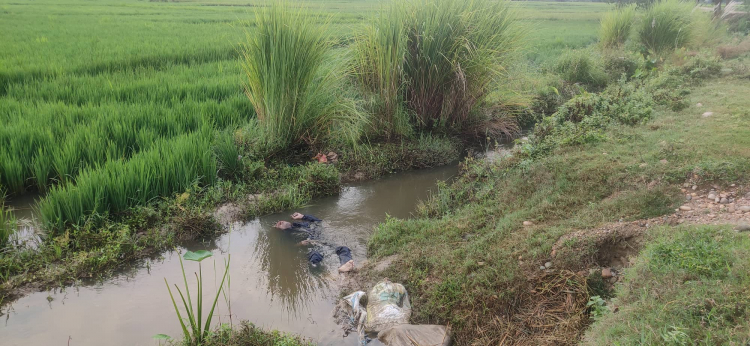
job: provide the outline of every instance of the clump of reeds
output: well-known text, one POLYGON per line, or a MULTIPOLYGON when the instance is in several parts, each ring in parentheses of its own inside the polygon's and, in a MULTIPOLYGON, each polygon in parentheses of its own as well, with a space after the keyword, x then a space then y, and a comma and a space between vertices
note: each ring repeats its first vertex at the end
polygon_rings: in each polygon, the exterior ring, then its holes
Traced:
POLYGON ((242 65, 246 74, 246 94, 253 106, 257 115, 257 130, 256 150, 269 154, 296 145, 312 145, 325 141, 340 141, 356 143, 360 134, 358 127, 364 119, 357 110, 353 101, 345 96, 342 87, 351 73, 342 60, 341 54, 333 54, 333 42, 328 33, 328 24, 320 25, 315 17, 302 9, 293 9, 286 3, 278 2, 257 11, 254 24, 257 30, 247 33, 245 42, 240 48, 243 55, 242 65))
POLYGON ((355 58, 355 72, 359 83, 365 90, 368 95, 373 95, 373 107, 372 111, 375 115, 372 124, 374 129, 382 131, 385 136, 398 135, 407 135, 411 133, 411 125, 408 118, 409 114, 405 109, 403 103, 403 92, 405 88, 403 77, 405 58, 407 51, 407 39, 405 22, 407 13, 402 7, 392 6, 391 8, 380 12, 371 25, 367 26, 356 38, 353 47, 355 58))
POLYGON ((515 24, 515 16, 508 1, 472 0, 468 1, 450 0, 420 0, 394 4, 387 14, 376 19, 368 30, 358 37, 356 47, 357 58, 356 70, 362 85, 370 92, 378 95, 382 106, 375 116, 384 118, 381 123, 387 123, 396 116, 408 114, 413 125, 421 129, 452 129, 466 125, 490 91, 493 82, 497 82, 508 65, 513 52, 519 47, 519 32, 515 24), (406 109, 406 113, 399 113, 400 104, 406 109))
POLYGON ((607 48, 621 46, 629 38, 633 22, 635 20, 636 12, 635 5, 630 5, 632 6, 623 7, 616 10, 607 12, 602 18, 600 24, 600 42, 602 46, 607 48))
POLYGON ((676 0, 663 0, 656 3, 645 11, 638 30, 638 37, 641 44, 651 52, 657 55, 664 52, 685 46, 693 39, 693 29, 691 28, 692 4, 676 0))

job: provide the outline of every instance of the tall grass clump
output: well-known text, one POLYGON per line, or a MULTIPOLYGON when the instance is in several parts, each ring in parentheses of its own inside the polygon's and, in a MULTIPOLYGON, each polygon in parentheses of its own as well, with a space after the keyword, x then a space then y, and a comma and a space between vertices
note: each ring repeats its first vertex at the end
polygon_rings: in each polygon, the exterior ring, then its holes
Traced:
POLYGON ((402 78, 407 47, 407 40, 405 23, 406 13, 402 7, 392 6, 389 10, 381 11, 371 25, 366 26, 362 33, 356 36, 353 48, 356 57, 355 66, 356 77, 366 93, 373 96, 373 111, 376 115, 372 124, 374 129, 380 129, 387 136, 394 135, 406 135, 410 133, 411 128, 408 117, 408 113, 403 107, 402 93, 404 89, 402 78))
POLYGON ((257 114, 258 147, 268 154, 291 146, 316 144, 323 141, 336 140, 356 143, 360 134, 359 127, 363 119, 352 100, 346 97, 342 88, 351 71, 342 60, 341 55, 333 52, 333 42, 328 33, 328 24, 319 25, 317 18, 301 9, 291 9, 287 3, 277 2, 269 7, 256 11, 255 20, 256 31, 246 33, 246 42, 240 46, 243 57, 241 63, 246 74, 246 93, 257 114))
POLYGON ((68 225, 79 225, 84 223, 90 216, 121 212, 131 207, 146 204, 156 197, 165 197, 184 190, 196 183, 205 184, 211 183, 216 179, 217 163, 211 149, 211 140, 214 132, 204 127, 204 130, 192 134, 180 136, 168 141, 157 142, 150 150, 136 154, 128 160, 110 160, 101 166, 84 170, 79 174, 74 185, 54 186, 40 204, 40 216, 47 229, 53 234, 61 231, 68 225))
POLYGON ((650 53, 658 55, 687 45, 693 37, 693 31, 691 27, 692 5, 688 3, 677 0, 662 0, 651 7, 646 11, 641 21, 638 31, 638 37, 640 42, 650 53))
POLYGON ((608 48, 620 46, 627 40, 630 35, 633 22, 636 14, 635 5, 632 5, 620 8, 606 13, 601 20, 600 25, 600 42, 602 46, 608 48))
MULTIPOLYGON (((411 116, 411 123, 418 128, 427 130, 460 128, 469 123, 492 89, 492 84, 502 77, 519 45, 520 32, 516 23, 516 16, 508 1, 472 0, 468 1, 450 0, 418 0, 394 4, 388 16, 374 21, 373 25, 357 43, 358 62, 356 67, 361 83, 384 99, 383 104, 392 105, 403 104, 411 116)), ((392 117, 398 107, 390 106, 379 116, 392 117)))

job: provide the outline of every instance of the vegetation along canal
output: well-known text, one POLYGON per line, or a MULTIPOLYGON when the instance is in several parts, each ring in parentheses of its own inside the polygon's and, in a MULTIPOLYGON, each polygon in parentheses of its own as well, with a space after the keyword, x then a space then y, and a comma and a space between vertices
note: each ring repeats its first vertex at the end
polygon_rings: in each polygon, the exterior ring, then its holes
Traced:
MULTIPOLYGON (((312 268, 306 260, 307 248, 296 245, 299 239, 290 234, 270 227, 278 220, 288 220, 292 210, 281 213, 265 216, 244 224, 236 223, 231 231, 213 242, 185 244, 181 251, 207 249, 215 255, 203 263, 203 274, 206 279, 204 298, 211 299, 215 294, 213 258, 216 262, 218 281, 221 277, 223 259, 231 254, 230 275, 231 321, 225 303, 220 301, 214 323, 236 323, 247 319, 264 328, 296 333, 315 340, 321 344, 356 344, 356 334, 343 339, 341 329, 335 324, 331 314, 339 293, 338 284, 343 278, 337 272, 338 260, 332 248, 323 247, 324 261, 322 267, 312 268)), ((13 302, 2 328, 3 345, 64 345, 70 337, 72 345, 153 345, 152 336, 161 332, 179 338, 180 330, 164 280, 182 285, 182 274, 177 252, 164 253, 162 259, 155 260, 104 282, 66 288, 61 292, 38 292, 13 302)), ((414 171, 394 175, 378 180, 343 187, 341 195, 314 200, 309 206, 297 211, 322 218, 324 227, 321 240, 329 244, 345 245, 351 248, 356 263, 361 263, 366 257, 366 243, 374 226, 388 216, 408 218, 418 200, 426 198, 437 180, 447 180, 457 172, 455 164, 440 168, 414 171)), ((190 273, 197 270, 196 262, 185 262, 186 271, 190 273)))

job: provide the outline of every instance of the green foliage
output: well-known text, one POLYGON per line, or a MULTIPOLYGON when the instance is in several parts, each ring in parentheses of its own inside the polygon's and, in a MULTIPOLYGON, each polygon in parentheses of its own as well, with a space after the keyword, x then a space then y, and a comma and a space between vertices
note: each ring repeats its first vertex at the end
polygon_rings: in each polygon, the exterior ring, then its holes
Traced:
POLYGON ((112 160, 99 167, 86 169, 78 175, 75 185, 54 186, 40 203, 40 216, 46 228, 54 234, 63 231, 67 225, 81 225, 91 216, 122 212, 133 206, 144 205, 156 197, 167 196, 184 191, 195 183, 208 184, 214 182, 217 170, 216 161, 211 150, 212 132, 208 129, 200 133, 180 136, 170 141, 158 142, 149 150, 138 154, 127 160, 112 160))
POLYGON ((327 25, 320 25, 315 18, 301 9, 293 10, 285 3, 275 3, 270 7, 257 10, 254 23, 257 29, 246 33, 246 42, 240 46, 244 57, 241 62, 246 76, 246 93, 255 110, 258 121, 256 152, 268 155, 289 147, 303 144, 312 145, 334 140, 356 145, 361 133, 359 129, 364 120, 353 101, 347 98, 342 90, 344 82, 350 74, 343 64, 340 55, 333 54, 333 42, 327 33, 327 25))
POLYGON ((372 26, 363 37, 358 40, 356 51, 359 55, 356 69, 362 83, 369 92, 377 94, 383 107, 382 115, 389 119, 407 115, 397 107, 403 101, 408 112, 413 115, 412 123, 419 129, 459 129, 467 124, 489 93, 492 83, 502 76, 518 46, 519 32, 516 26, 516 16, 506 1, 475 0, 471 1, 445 0, 421 0, 393 5, 387 16, 373 22, 372 26))
POLYGON ((245 164, 240 151, 235 141, 234 137, 231 133, 219 134, 214 145, 214 152, 216 156, 218 164, 219 174, 224 177, 230 179, 236 179, 241 178, 244 173, 245 168, 245 164))
POLYGON ((624 76, 628 80, 634 77, 639 70, 645 68, 645 59, 638 53, 626 50, 621 50, 609 49, 603 51, 602 56, 604 69, 609 76, 610 80, 618 80, 624 76))
POLYGON ((631 28, 636 16, 635 5, 629 5, 606 13, 601 19, 599 32, 601 45, 607 48, 621 46, 630 36, 631 28))
POLYGON ((578 83, 592 89, 596 89, 604 87, 608 81, 608 77, 603 67, 601 58, 598 53, 591 50, 570 50, 559 57, 554 67, 554 71, 558 73, 564 80, 570 83, 578 83))
POLYGON ((746 322, 750 312, 750 301, 746 294, 750 279, 748 272, 750 265, 749 241, 747 236, 720 226, 699 226, 701 227, 662 228, 655 231, 656 236, 637 257, 633 266, 625 270, 625 280, 622 285, 616 286, 616 301, 619 311, 615 313, 607 313, 596 321, 584 338, 585 345, 613 344, 744 344, 747 340, 748 326, 746 322))
POLYGON ((599 296, 592 296, 589 300, 586 305, 590 310, 590 316, 595 320, 601 317, 608 312, 608 308, 606 305, 606 301, 599 296))
POLYGON ((377 132, 383 132, 387 136, 395 135, 402 136, 411 134, 411 126, 410 115, 403 106, 403 72, 408 40, 405 24, 407 14, 404 8, 392 5, 389 9, 381 10, 375 17, 372 23, 364 28, 363 32, 356 36, 353 48, 356 61, 354 66, 359 85, 363 87, 367 94, 373 95, 372 110, 374 117, 371 126, 377 132))
POLYGON ((659 55, 687 45, 693 40, 691 24, 692 6, 689 2, 682 2, 678 0, 661 0, 646 10, 640 23, 638 29, 638 37, 640 42, 647 50, 653 54, 659 55))
POLYGON ((203 346, 298 346, 311 346, 315 344, 296 336, 275 331, 266 331, 244 320, 240 326, 233 328, 227 325, 220 326, 216 331, 203 341, 203 346))
MULTIPOLYGON (((205 324, 203 324, 203 285, 201 261, 211 256, 210 252, 203 250, 196 252, 187 251, 184 256, 186 260, 198 262, 199 272, 195 273, 196 279, 197 291, 196 303, 194 307, 183 263, 180 257, 180 261, 184 282, 185 296, 179 287, 175 283, 175 287, 182 301, 185 313, 188 317, 184 320, 166 279, 164 279, 166 285, 178 319, 182 328, 184 340, 188 343, 194 345, 201 345, 211 332, 211 322, 215 307, 216 307, 228 275, 230 261, 228 257, 226 261, 223 275, 212 304, 206 317, 205 324), (188 325, 184 324, 186 319, 189 323, 188 325)), ((156 336, 161 338, 162 333, 156 336)))
POLYGON ((690 56, 683 56, 679 69, 686 77, 691 79, 694 81, 705 79, 712 77, 718 76, 722 67, 720 62, 720 58, 711 52, 704 50, 690 56))
MULTIPOLYGON (((4 195, 0 195, 0 251, 4 249, 8 244, 10 240, 10 236, 15 232, 16 226, 16 221, 13 214, 10 210, 6 208, 4 200, 4 195)), ((2 190, 0 190, 0 194, 2 194, 2 190)))
POLYGON ((530 137, 530 141, 520 146, 520 155, 527 157, 537 157, 545 155, 558 146, 576 145, 599 142, 606 139, 604 132, 607 128, 615 124, 633 125, 642 123, 652 119, 655 103, 648 90, 642 87, 639 82, 627 82, 622 78, 618 83, 611 85, 601 93, 584 93, 576 96, 561 106, 556 113, 545 118, 535 126, 533 133, 530 137))

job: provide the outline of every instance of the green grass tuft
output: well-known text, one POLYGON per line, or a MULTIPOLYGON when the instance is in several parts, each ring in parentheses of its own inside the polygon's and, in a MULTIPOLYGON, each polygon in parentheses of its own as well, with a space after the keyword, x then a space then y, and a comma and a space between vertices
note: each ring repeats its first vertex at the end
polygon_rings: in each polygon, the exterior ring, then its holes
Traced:
POLYGON ((674 0, 662 0, 647 9, 639 25, 638 32, 639 41, 650 53, 658 55, 685 46, 691 42, 693 32, 691 26, 691 14, 693 7, 691 3, 674 0))
POLYGON ((630 37, 631 29, 636 14, 635 5, 631 5, 608 12, 602 17, 599 32, 601 45, 607 48, 616 47, 622 45, 630 37))
POLYGON ((320 25, 315 16, 300 9, 292 9, 289 4, 278 2, 267 8, 257 10, 254 23, 257 29, 246 33, 246 40, 241 46, 243 57, 241 61, 246 75, 246 94, 255 109, 258 121, 256 150, 261 153, 272 154, 282 149, 303 144, 314 145, 326 141, 337 141, 352 144, 357 142, 361 134, 360 127, 366 119, 357 111, 355 103, 344 96, 343 85, 350 72, 341 59, 341 54, 333 54, 333 40, 328 36, 328 23, 320 25))

